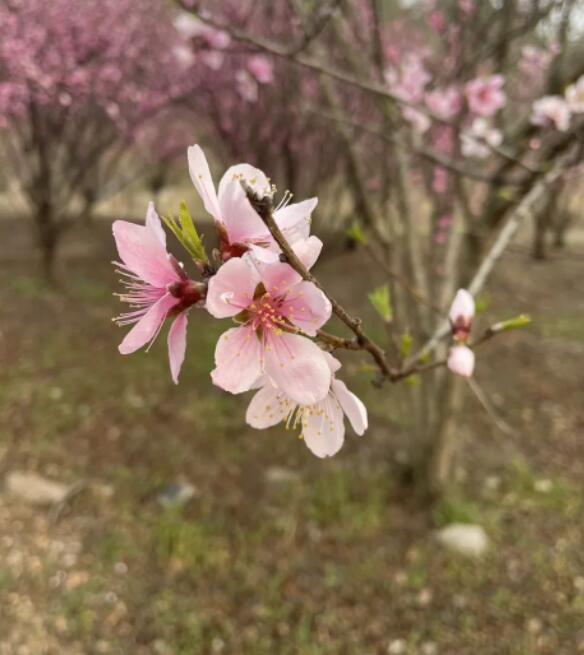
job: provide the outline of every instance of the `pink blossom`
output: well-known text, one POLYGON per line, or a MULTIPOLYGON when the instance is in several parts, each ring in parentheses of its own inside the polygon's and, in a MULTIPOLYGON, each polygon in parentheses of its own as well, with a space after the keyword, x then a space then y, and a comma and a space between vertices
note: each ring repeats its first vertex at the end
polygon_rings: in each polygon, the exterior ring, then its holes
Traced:
POLYGON ((427 107, 437 116, 445 120, 451 120, 459 113, 462 107, 462 98, 460 93, 453 85, 443 89, 437 89, 426 93, 425 100, 427 107))
POLYGON ((473 297, 466 289, 459 289, 456 294, 449 310, 448 318, 451 324, 454 338, 459 342, 463 343, 467 341, 470 334, 473 319, 475 315, 475 302, 473 297))
POLYGON ((405 59, 399 71, 391 68, 386 71, 385 78, 388 85, 393 93, 402 100, 413 103, 420 102, 423 98, 425 88, 432 77, 425 67, 420 57, 416 55, 408 55, 405 59))
POLYGON ((463 155, 468 157, 485 158, 492 152, 489 146, 494 147, 500 146, 503 140, 503 136, 500 130, 490 126, 487 120, 483 118, 476 118, 467 132, 462 134, 461 139, 461 149, 463 155))
POLYGON ((249 404, 246 416, 247 423, 257 429, 264 429, 285 421, 287 426, 295 427, 300 426, 301 436, 309 449, 317 456, 323 458, 335 455, 343 445, 345 432, 344 418, 346 415, 357 435, 363 435, 368 426, 367 410, 361 400, 347 388, 343 381, 335 379, 334 374, 341 366, 339 361, 327 353, 323 353, 329 366, 332 376, 328 393, 322 401, 309 405, 300 405, 265 378, 261 380, 262 385, 249 404))
POLYGON ((436 33, 440 33, 444 31, 446 24, 445 20, 444 15, 440 10, 435 10, 429 15, 428 22, 430 26, 436 33))
POLYGON ((177 384, 180 370, 185 357, 186 345, 187 311, 202 299, 201 285, 189 280, 182 268, 166 250, 166 237, 153 203, 149 203, 145 226, 119 220, 113 223, 113 234, 122 263, 115 263, 123 276, 123 283, 128 290, 119 296, 122 301, 129 303, 133 310, 122 314, 115 319, 118 325, 134 325, 118 347, 121 354, 129 354, 146 345, 150 346, 160 331, 167 317, 175 317, 168 334, 168 350, 172 379, 177 384))
POLYGON ((274 78, 273 64, 270 58, 264 55, 255 55, 250 57, 249 58, 247 64, 248 70, 260 84, 269 84, 273 82, 274 78))
POLYGON ((258 84, 256 80, 248 71, 241 69, 236 72, 235 76, 238 92, 241 98, 247 102, 254 103, 258 100, 258 84))
POLYGON ((470 111, 480 116, 489 117, 493 115, 506 104, 506 95, 502 88, 505 82, 503 75, 492 75, 488 77, 477 78, 471 81, 466 84, 465 91, 470 111))
POLYGON ((473 373, 475 365, 475 354, 471 349, 464 345, 455 345, 450 348, 447 360, 447 365, 450 371, 465 378, 470 378, 473 373))
POLYGON ((448 187, 449 176, 447 170, 441 166, 435 167, 433 172, 432 189, 436 194, 443 194, 447 191, 448 187))
MULTIPOLYGON (((262 171, 248 164, 240 164, 230 167, 223 176, 216 191, 203 150, 196 144, 188 150, 189 169, 191 178, 195 187, 202 199, 206 210, 214 219, 220 234, 222 255, 224 260, 234 256, 239 256, 251 248, 259 258, 276 260, 279 249, 261 218, 252 207, 241 185, 243 180, 261 196, 269 195, 272 191, 270 181, 262 171)), ((317 198, 312 198, 301 202, 281 205, 274 213, 275 220, 290 244, 300 239, 305 239, 309 236, 311 215, 317 204, 317 198)))
MULTIPOLYGON (((331 317, 331 305, 325 295, 314 284, 304 281, 288 264, 259 262, 247 253, 244 257, 229 259, 209 281, 206 308, 216 318, 236 317, 241 326, 230 329, 219 338, 215 353, 216 367, 212 373, 213 383, 234 394, 249 390, 261 375, 266 375, 271 383, 296 402, 303 405, 311 405, 324 399, 330 388, 331 373, 322 349, 304 335, 315 336, 318 329, 331 317)), ((322 244, 315 236, 293 245, 297 255, 308 268, 317 260, 322 244)))
POLYGON ((566 89, 565 96, 570 112, 574 114, 584 113, 584 75, 566 89))
POLYGON ((571 116, 569 107, 566 101, 562 96, 556 95, 551 95, 540 98, 533 103, 532 109, 531 120, 532 124, 540 126, 553 126, 560 131, 566 131, 569 129, 571 116))
POLYGON ((412 107, 404 107, 402 110, 402 114, 405 120, 407 120, 415 131, 420 134, 424 134, 430 128, 431 124, 430 118, 422 112, 412 107))

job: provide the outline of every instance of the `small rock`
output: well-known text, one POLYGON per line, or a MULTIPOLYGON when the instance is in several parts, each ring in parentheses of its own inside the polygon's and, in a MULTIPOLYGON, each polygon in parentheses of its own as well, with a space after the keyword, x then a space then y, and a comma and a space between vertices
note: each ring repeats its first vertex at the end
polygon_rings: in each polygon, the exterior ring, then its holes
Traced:
POLYGON ((177 482, 169 484, 158 494, 157 499, 160 505, 166 508, 175 507, 183 505, 195 495, 197 491, 193 485, 187 482, 177 482))
POLYGON ((432 590, 427 588, 422 588, 418 594, 416 599, 417 603, 421 607, 427 607, 431 603, 433 598, 433 594, 432 590))
POLYGON ((543 623, 539 618, 533 617, 528 620, 526 626, 529 633, 533 634, 537 634, 541 632, 543 628, 543 623))
POLYGON ((15 471, 8 474, 5 481, 5 486, 8 493, 22 500, 35 505, 50 505, 57 504, 63 501, 67 496, 71 487, 67 485, 46 479, 38 474, 30 472, 25 472, 15 471))
POLYGON ((299 479, 299 474, 292 470, 274 466, 267 469, 265 474, 265 478, 268 483, 279 484, 286 484, 294 482, 299 479))
POLYGON ((482 526, 469 524, 453 523, 438 531, 436 536, 439 542, 448 549, 463 555, 473 557, 479 557, 485 553, 489 544, 487 535, 482 526))
POLYGON ((422 655, 437 655, 438 651, 438 647, 437 646, 434 642, 429 641, 424 643, 423 643, 421 647, 421 651, 420 651, 422 655))
POLYGON ((541 493, 545 494, 551 492, 553 488, 553 482, 548 479, 539 479, 535 481, 534 486, 535 491, 541 493))
POLYGON ((403 655, 406 651, 406 644, 405 640, 401 639, 396 639, 391 642, 388 646, 387 651, 388 655, 403 655))

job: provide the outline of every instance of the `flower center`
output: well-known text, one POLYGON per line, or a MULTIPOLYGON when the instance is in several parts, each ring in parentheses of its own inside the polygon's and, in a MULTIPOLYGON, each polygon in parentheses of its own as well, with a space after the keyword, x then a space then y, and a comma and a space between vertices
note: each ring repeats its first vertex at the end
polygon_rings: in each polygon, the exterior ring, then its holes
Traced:
POLYGON ((286 325, 286 321, 279 312, 279 302, 275 300, 267 293, 254 301, 250 307, 252 314, 252 325, 254 329, 261 328, 266 331, 279 330, 286 325))

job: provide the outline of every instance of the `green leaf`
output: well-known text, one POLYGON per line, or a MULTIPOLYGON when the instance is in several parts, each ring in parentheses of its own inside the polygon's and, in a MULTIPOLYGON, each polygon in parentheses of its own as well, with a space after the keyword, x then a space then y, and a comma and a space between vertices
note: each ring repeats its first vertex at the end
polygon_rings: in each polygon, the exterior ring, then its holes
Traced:
POLYGON ((498 333, 517 329, 521 329, 527 326, 531 323, 531 317, 525 314, 521 314, 513 318, 499 322, 495 324, 490 328, 493 333, 498 333))
POLYGON ((408 330, 402 335, 399 349, 401 357, 405 359, 409 356, 413 343, 413 338, 410 332, 408 330))
POLYGON ((362 230, 361 226, 355 222, 346 230, 346 234, 351 241, 358 245, 364 245, 367 240, 365 235, 362 230))
POLYGON ((172 232, 177 239, 188 252, 194 260, 206 264, 210 263, 204 247, 202 238, 197 231, 193 219, 186 204, 183 200, 180 205, 178 218, 168 215, 163 215, 162 218, 165 224, 172 232))
POLYGON ((368 294, 368 298, 374 308, 384 321, 389 322, 391 321, 393 316, 391 302, 390 293, 388 285, 386 284, 375 289, 368 294))

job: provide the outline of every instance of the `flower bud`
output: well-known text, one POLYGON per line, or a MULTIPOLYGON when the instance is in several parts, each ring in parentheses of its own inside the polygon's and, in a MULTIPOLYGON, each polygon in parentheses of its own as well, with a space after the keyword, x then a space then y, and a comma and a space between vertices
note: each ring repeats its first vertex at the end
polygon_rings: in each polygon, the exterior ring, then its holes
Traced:
POLYGON ((447 365, 450 371, 465 378, 470 378, 473 374, 475 363, 475 356, 473 351, 465 345, 456 345, 450 348, 450 349, 447 361, 447 365))
POLYGON ((475 314, 475 302, 471 294, 466 289, 459 289, 453 301, 449 311, 449 318, 452 328, 452 333, 454 338, 457 342, 464 343, 468 341, 473 319, 475 314))

